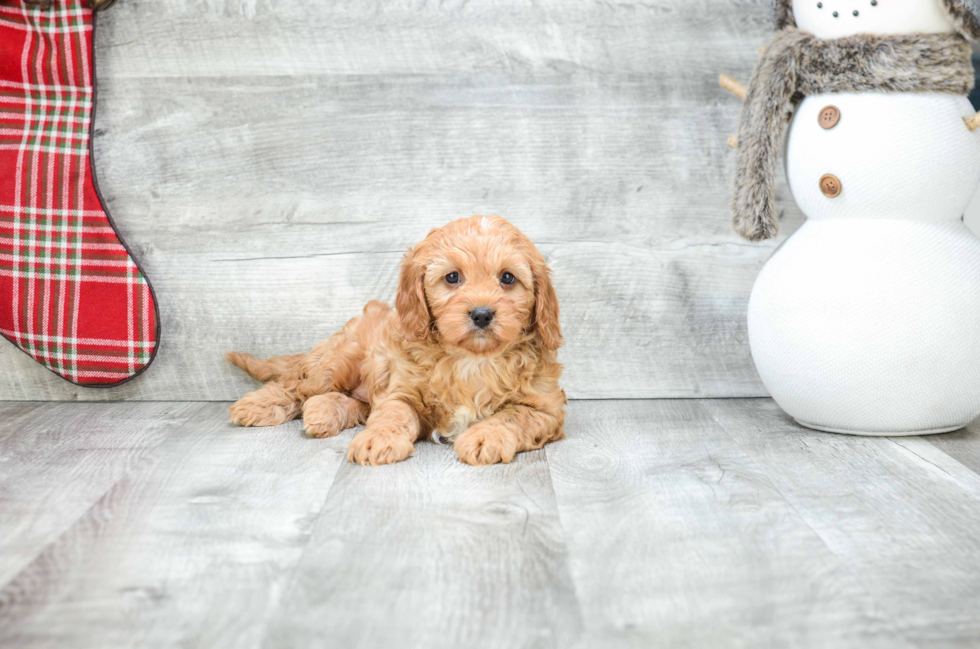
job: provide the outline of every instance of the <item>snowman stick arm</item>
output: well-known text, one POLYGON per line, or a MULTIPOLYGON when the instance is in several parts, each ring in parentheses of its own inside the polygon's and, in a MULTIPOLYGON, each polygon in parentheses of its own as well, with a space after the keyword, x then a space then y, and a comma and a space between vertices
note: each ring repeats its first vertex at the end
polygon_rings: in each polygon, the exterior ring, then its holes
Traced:
POLYGON ((721 74, 718 79, 719 84, 722 88, 744 100, 746 95, 746 86, 732 77, 726 74, 721 74))
MULTIPOLYGON (((732 77, 726 74, 720 74, 718 80, 721 87, 726 90, 737 96, 744 101, 747 91, 746 86, 732 77)), ((727 140, 727 145, 733 149, 737 147, 737 135, 732 135, 727 140)), ((766 46, 761 46, 758 51, 759 55, 763 56, 766 50, 766 46)), ((971 127, 972 130, 977 127, 971 127)), ((980 115, 977 119, 980 120, 980 115)))
MULTIPOLYGON (((720 74, 718 81, 720 86, 738 97, 744 101, 746 94, 746 86, 732 77, 726 74, 720 74)), ((727 143, 730 148, 736 148, 737 144, 737 136, 732 135, 728 138, 727 143)))
POLYGON ((970 131, 973 131, 980 128, 980 113, 978 113, 968 118, 963 118, 970 131))

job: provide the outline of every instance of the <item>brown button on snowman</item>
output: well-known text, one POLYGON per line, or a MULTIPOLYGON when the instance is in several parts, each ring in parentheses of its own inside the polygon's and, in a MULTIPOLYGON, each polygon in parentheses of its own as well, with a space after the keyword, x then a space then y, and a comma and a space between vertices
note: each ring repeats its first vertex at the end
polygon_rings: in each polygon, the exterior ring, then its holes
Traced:
POLYGON ((840 195, 842 188, 840 181, 837 177, 832 174, 826 174, 820 178, 820 187, 823 194, 829 198, 835 198, 840 195))
POLYGON ((828 130, 834 128, 838 123, 840 119, 840 110, 835 106, 828 106, 820 111, 819 118, 819 122, 821 127, 828 130))
MULTIPOLYGON (((749 87, 736 146, 756 147, 763 161, 775 139, 753 133, 752 125, 776 123, 760 113, 759 92, 783 92, 792 97, 792 117, 782 152, 791 193, 808 220, 776 250, 759 275, 750 298, 748 320, 750 346, 759 375, 778 404, 802 425, 824 431, 877 435, 908 435, 943 432, 962 428, 980 414, 980 240, 963 225, 963 213, 980 185, 980 130, 974 131, 975 114, 965 95, 972 83, 967 39, 980 35, 976 2, 970 0, 776 0, 776 25, 784 30, 766 51, 749 87), (823 62, 799 77, 781 76, 780 61, 808 61, 818 55, 823 62), (961 88, 948 81, 970 77, 961 88)), ((739 187, 754 175, 736 171, 736 228, 750 240, 770 237, 779 226, 767 212, 772 187, 739 187), (740 197, 755 197, 761 206, 758 224, 739 221, 740 197)), ((735 92, 743 88, 727 77, 722 84, 735 92)))

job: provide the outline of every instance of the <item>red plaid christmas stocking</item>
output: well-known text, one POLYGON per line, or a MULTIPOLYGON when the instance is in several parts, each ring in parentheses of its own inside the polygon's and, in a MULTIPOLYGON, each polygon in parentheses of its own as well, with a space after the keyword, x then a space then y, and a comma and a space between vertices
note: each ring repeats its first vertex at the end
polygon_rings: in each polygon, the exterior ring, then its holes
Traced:
POLYGON ((88 386, 110 386, 134 377, 148 366, 157 350, 159 329, 156 303, 149 283, 118 235, 99 194, 91 164, 91 130, 95 101, 93 82, 95 63, 93 45, 94 14, 88 0, 0 0, 0 333, 47 368, 73 383, 88 386))

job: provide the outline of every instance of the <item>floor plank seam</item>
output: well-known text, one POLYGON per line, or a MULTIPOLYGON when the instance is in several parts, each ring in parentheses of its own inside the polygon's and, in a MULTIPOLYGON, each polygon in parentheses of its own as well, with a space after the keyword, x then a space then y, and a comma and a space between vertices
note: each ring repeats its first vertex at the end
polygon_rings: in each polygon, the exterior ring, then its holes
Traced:
MULTIPOLYGON (((557 492, 555 490, 551 459, 548 444, 542 449, 548 469, 548 482, 555 505, 555 514, 561 534, 561 543, 568 579, 572 586, 572 591, 575 599, 576 611, 580 626, 579 635, 575 642, 574 647, 581 647, 587 636, 587 618, 583 609, 583 601, 580 584, 572 567, 571 556, 566 536, 566 526, 561 514, 557 492)), ((563 440, 554 443, 562 444, 563 440)))
MULTIPOLYGON (((257 645, 260 649, 264 649, 268 644, 274 621, 283 604, 282 598, 288 596, 297 580, 297 572, 307 554, 310 549, 316 527, 332 494, 338 483, 338 478, 350 463, 343 457, 341 466, 335 473, 329 488, 325 490, 323 498, 318 506, 316 515, 310 519, 309 530, 303 545, 302 551, 298 553, 296 560, 289 571, 289 575, 283 580, 279 595, 280 601, 269 609, 268 618, 265 622, 261 638, 257 645)), ((363 429, 363 425, 343 432, 341 436, 347 435, 351 438, 358 432, 363 429)))
MULTIPOLYGON (((730 440, 745 456, 755 469, 765 476, 772 488, 776 490, 802 523, 806 525, 820 542, 831 556, 835 557, 839 564, 846 569, 849 576, 863 589, 863 594, 869 602, 873 603, 875 613, 883 613, 880 598, 875 596, 870 586, 860 575, 855 566, 835 551, 824 535, 798 507, 792 498, 778 484, 769 470, 762 467, 757 460, 754 454, 750 453, 731 433, 727 425, 710 410, 699 405, 727 436, 730 440)), ((880 615, 876 620, 905 641, 911 645, 925 649, 912 640, 893 619, 880 615)), ((809 446, 804 444, 809 450, 809 446)))
MULTIPOLYGON (((56 536, 39 548, 36 554, 14 575, 5 583, 0 585, 0 601, 4 601, 3 593, 13 584, 17 583, 24 575, 32 570, 37 561, 75 531, 79 524, 91 517, 93 512, 104 503, 109 495, 116 491, 125 483, 133 480, 151 470, 160 460, 159 456, 163 448, 167 443, 181 434, 194 420, 193 414, 189 414, 176 430, 164 437, 156 444, 147 448, 146 453, 138 458, 134 464, 134 468, 128 470, 116 480, 107 485, 101 494, 77 516, 70 520, 56 536)), ((92 406, 100 404, 87 402, 78 405, 92 406)))

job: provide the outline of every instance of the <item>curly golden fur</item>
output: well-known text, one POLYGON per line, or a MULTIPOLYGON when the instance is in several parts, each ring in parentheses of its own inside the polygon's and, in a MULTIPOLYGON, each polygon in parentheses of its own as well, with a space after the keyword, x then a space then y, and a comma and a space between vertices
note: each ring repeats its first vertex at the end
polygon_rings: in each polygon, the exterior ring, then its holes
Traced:
POLYGON ((434 230, 404 257, 395 308, 373 300, 342 329, 307 353, 263 360, 231 351, 227 359, 266 384, 231 406, 231 420, 243 426, 276 426, 302 415, 306 433, 312 437, 328 437, 364 422, 368 425, 350 443, 348 460, 364 465, 390 464, 410 457, 417 439, 451 440, 461 461, 474 465, 510 463, 517 454, 563 438, 566 397, 558 383, 563 369, 556 356, 562 342, 558 302, 544 258, 527 237, 502 217, 476 215, 434 230), (491 309, 493 318, 488 324, 473 316, 478 309, 491 309))

